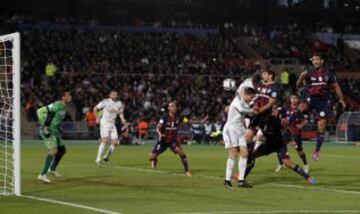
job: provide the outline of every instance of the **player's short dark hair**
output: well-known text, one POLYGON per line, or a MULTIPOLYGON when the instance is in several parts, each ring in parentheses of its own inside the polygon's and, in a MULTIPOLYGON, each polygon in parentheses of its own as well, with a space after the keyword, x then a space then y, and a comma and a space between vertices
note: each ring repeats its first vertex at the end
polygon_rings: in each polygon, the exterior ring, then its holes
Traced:
POLYGON ((109 95, 114 92, 117 93, 118 93, 117 90, 114 89, 110 91, 109 94, 109 95))
POLYGON ((62 89, 64 90, 60 90, 59 93, 59 98, 61 98, 65 96, 67 94, 65 93, 70 93, 71 94, 70 90, 66 89, 62 89))
POLYGON ((248 87, 247 86, 244 90, 244 94, 249 95, 255 95, 257 92, 254 88, 248 87))
POLYGON ((323 60, 324 60, 324 55, 320 52, 313 52, 312 55, 312 57, 318 57, 323 60))
POLYGON ((267 74, 272 76, 272 80, 274 80, 276 75, 274 71, 268 68, 262 71, 267 73, 267 74))
POLYGON ((298 99, 300 97, 298 93, 292 93, 291 92, 290 97, 292 96, 296 96, 298 99))
POLYGON ((252 82, 255 88, 256 87, 261 83, 261 76, 260 72, 254 72, 252 75, 252 82))
POLYGON ((172 102, 171 100, 168 104, 169 107, 170 105, 170 104, 174 103, 176 105, 177 102, 174 100, 172 102))

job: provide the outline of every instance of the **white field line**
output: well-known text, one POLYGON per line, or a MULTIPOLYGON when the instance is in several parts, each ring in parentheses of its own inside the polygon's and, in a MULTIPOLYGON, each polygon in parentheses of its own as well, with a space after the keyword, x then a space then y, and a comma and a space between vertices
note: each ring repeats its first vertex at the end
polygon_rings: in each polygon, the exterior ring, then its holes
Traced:
POLYGON ((271 211, 236 211, 232 212, 224 211, 206 212, 188 213, 174 213, 177 214, 268 214, 287 213, 360 213, 360 210, 275 210, 271 211))
POLYGON ((20 197, 36 200, 49 203, 57 204, 65 206, 73 207, 81 209, 88 210, 99 213, 108 214, 122 214, 122 213, 109 210, 102 209, 88 206, 74 203, 67 202, 51 199, 44 198, 27 195, 21 195, 20 197))

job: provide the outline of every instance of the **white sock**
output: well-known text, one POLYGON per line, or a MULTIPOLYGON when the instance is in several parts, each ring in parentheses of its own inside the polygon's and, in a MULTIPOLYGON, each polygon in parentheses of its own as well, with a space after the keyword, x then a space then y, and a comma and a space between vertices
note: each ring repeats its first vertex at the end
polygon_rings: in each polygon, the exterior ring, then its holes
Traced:
POLYGON ((112 153, 113 153, 116 148, 116 146, 112 144, 111 144, 108 149, 108 151, 105 156, 107 158, 109 158, 112 153))
POLYGON ((238 165, 239 169, 239 180, 241 181, 245 180, 245 174, 247 163, 247 158, 239 157, 239 161, 238 165))
POLYGON ((234 166, 234 161, 235 163, 234 159, 228 158, 227 160, 226 175, 226 179, 227 181, 231 181, 232 174, 234 166))
POLYGON ((97 156, 96 161, 100 161, 101 159, 101 157, 104 152, 106 145, 105 143, 100 143, 98 150, 98 152, 97 156))

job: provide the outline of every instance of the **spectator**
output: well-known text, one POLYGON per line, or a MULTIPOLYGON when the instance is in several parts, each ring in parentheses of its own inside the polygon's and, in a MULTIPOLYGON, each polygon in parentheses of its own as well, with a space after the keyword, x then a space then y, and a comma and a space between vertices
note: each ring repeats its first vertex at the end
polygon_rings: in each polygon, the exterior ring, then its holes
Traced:
POLYGON ((289 73, 287 69, 283 69, 285 70, 281 73, 280 77, 280 81, 282 86, 284 90, 287 90, 289 85, 289 73))
POLYGON ((147 138, 149 131, 149 123, 143 119, 143 120, 140 121, 138 125, 138 127, 139 139, 143 139, 147 138))
POLYGON ((86 121, 86 122, 90 137, 93 139, 95 139, 97 137, 96 134, 97 130, 96 125, 96 117, 95 113, 91 107, 88 112, 87 112, 84 120, 86 121))
POLYGON ((196 123, 191 125, 191 129, 193 136, 193 140, 197 143, 201 143, 204 138, 204 126, 202 124, 196 123))

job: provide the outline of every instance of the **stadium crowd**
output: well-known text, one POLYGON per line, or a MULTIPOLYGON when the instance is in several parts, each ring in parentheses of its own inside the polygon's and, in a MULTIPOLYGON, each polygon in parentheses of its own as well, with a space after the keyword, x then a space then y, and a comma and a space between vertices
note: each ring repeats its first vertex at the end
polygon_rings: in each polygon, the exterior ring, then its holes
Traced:
MULTIPOLYGON (((259 37, 268 37, 275 45, 277 52, 269 55, 283 58, 294 57, 305 63, 313 50, 322 50, 328 59, 336 65, 345 65, 347 60, 336 47, 326 45, 309 37, 310 32, 304 32, 295 23, 279 25, 270 29, 255 25, 235 25, 225 22, 224 29, 217 33, 199 36, 187 34, 181 34, 161 32, 129 32, 109 30, 98 28, 91 29, 26 27, 22 29, 22 93, 23 101, 30 121, 36 120, 35 109, 56 99, 59 89, 66 88, 71 88, 74 94, 74 100, 73 104, 76 112, 74 120, 78 121, 83 119, 88 109, 104 98, 111 89, 117 89, 120 93, 120 99, 125 102, 127 115, 132 122, 145 117, 149 120, 156 118, 166 102, 170 100, 177 100, 179 107, 184 113, 199 117, 203 115, 210 114, 213 121, 217 120, 224 107, 232 97, 233 93, 224 91, 220 86, 224 76, 234 76, 239 83, 257 69, 252 66, 245 66, 241 61, 245 58, 235 38, 240 35, 259 37)), ((358 88, 358 84, 351 82, 347 83, 350 89, 358 88)))

